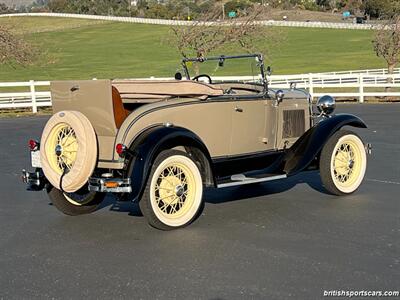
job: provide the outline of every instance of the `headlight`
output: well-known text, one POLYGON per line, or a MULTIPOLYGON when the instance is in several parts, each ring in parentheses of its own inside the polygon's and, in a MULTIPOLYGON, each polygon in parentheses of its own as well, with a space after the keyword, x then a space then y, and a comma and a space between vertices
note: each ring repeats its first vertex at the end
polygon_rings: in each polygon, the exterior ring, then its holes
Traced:
POLYGON ((282 101, 285 95, 283 91, 282 90, 278 90, 275 94, 276 99, 278 102, 278 103, 282 101))
POLYGON ((332 114, 336 107, 336 103, 335 99, 331 96, 327 95, 323 95, 317 102, 317 107, 320 113, 324 115, 328 115, 332 114))

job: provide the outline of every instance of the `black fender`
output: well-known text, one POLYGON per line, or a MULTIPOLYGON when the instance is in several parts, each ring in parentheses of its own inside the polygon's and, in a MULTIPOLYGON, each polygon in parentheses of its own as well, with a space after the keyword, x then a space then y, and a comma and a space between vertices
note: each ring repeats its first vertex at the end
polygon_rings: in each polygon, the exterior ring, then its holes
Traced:
POLYGON ((189 130, 181 127, 169 127, 160 125, 151 128, 141 133, 138 137, 134 139, 129 146, 131 159, 128 167, 128 174, 131 178, 132 192, 129 198, 135 200, 139 200, 142 195, 154 161, 158 154, 164 150, 173 148, 179 146, 184 146, 189 155, 193 157, 195 161, 199 161, 201 165, 200 167, 205 184, 209 186, 215 186, 215 181, 212 162, 209 151, 203 142, 196 134, 189 130))
POLYGON ((367 128, 367 126, 359 117, 349 114, 338 114, 323 120, 312 127, 301 136, 287 151, 284 158, 284 171, 288 176, 293 175, 307 168, 310 164, 320 153, 323 147, 332 135, 344 126, 351 126, 361 128, 367 128))

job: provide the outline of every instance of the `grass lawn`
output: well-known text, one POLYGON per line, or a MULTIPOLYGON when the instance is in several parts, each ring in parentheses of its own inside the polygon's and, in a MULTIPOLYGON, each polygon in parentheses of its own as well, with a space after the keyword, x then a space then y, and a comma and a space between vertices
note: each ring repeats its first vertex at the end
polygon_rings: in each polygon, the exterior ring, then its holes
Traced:
MULTIPOLYGON (((22 17, 18 18, 0 18, 0 24, 13 22, 16 31, 23 34, 33 43, 40 46, 45 55, 32 66, 12 68, 4 65, 0 65, 0 82, 21 80, 26 81, 31 79, 38 80, 106 78, 122 78, 160 76, 173 76, 178 67, 180 58, 175 49, 166 42, 169 37, 169 28, 165 26, 103 22, 87 20, 37 17, 22 17)), ((384 61, 376 57, 372 48, 373 31, 296 28, 279 28, 285 37, 285 41, 278 47, 273 47, 267 62, 273 68, 273 74, 288 74, 385 67, 384 61)), ((243 71, 239 68, 234 69, 230 68, 228 73, 234 75, 241 75, 243 71)), ((265 44, 269 41, 259 41, 265 44)))

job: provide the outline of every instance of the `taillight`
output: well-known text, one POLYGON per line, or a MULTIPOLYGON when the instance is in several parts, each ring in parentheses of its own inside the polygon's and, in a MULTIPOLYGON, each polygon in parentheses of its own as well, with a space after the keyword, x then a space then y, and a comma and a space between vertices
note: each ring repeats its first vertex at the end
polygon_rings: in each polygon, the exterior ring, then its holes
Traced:
POLYGON ((31 139, 30 139, 28 143, 28 147, 29 147, 31 151, 35 151, 39 149, 39 142, 35 140, 31 139))
POLYGON ((116 151, 120 157, 123 157, 125 155, 127 148, 124 144, 117 144, 116 147, 116 151))

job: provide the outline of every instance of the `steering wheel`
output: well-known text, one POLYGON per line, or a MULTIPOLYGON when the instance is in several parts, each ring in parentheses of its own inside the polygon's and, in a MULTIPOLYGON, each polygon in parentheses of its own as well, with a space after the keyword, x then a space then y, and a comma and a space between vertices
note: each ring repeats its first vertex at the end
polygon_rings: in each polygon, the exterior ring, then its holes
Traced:
POLYGON ((210 76, 206 74, 201 74, 199 75, 198 75, 192 78, 192 80, 199 81, 199 78, 204 77, 208 79, 210 85, 212 82, 212 80, 210 76))

